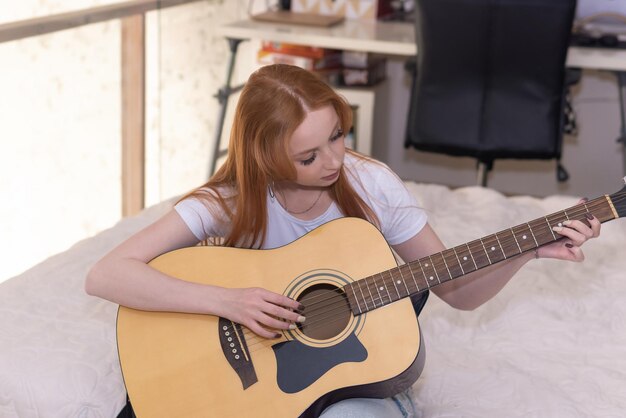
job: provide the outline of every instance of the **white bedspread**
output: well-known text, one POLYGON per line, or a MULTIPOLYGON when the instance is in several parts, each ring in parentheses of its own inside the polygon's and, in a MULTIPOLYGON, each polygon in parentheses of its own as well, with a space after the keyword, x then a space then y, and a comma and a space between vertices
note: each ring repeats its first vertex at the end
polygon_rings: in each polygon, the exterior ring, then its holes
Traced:
MULTIPOLYGON (((414 389, 414 397, 423 417, 626 417, 626 220, 620 219, 603 225, 601 237, 584 245, 586 260, 582 264, 545 260, 532 261, 490 302, 471 312, 453 310, 438 298, 431 297, 420 319, 426 346, 426 366, 414 389)), ((466 188, 451 192, 445 188, 409 185, 430 212, 432 224, 447 246, 457 245, 576 204, 578 199, 567 197, 537 199, 526 197, 506 198, 493 191, 477 188, 466 188)))
MULTIPOLYGON (((491 302, 472 312, 455 311, 432 295, 420 319, 428 356, 424 373, 414 388, 414 397, 423 417, 626 417, 626 220, 605 223, 601 237, 585 246, 586 260, 582 265, 545 260, 533 261, 491 302)), ((167 211, 172 202, 165 202, 55 256, 17 277, 0 284, 0 418, 60 417, 115 417, 125 403, 125 392, 117 358, 115 338, 116 305, 85 295, 83 289, 84 277, 90 266, 112 247, 167 211)), ((575 204, 577 199, 568 197, 537 199, 526 197, 507 198, 488 189, 466 188, 452 191, 440 186, 407 184, 429 213, 430 221, 448 246, 459 244, 575 204)))

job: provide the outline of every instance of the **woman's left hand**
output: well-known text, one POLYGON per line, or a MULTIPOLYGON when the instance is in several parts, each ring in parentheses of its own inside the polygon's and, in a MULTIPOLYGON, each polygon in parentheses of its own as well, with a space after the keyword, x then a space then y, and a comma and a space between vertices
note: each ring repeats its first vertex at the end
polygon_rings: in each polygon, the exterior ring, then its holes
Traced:
MULTIPOLYGON (((562 227, 555 227, 553 231, 564 237, 564 238, 554 243, 539 248, 537 252, 537 258, 550 258, 580 262, 584 260, 584 255, 580 247, 589 239, 598 237, 600 234, 601 225, 599 220, 587 212, 586 217, 587 222, 577 220, 565 221, 562 227)), ((587 199, 582 199, 579 204, 584 203, 587 199)))

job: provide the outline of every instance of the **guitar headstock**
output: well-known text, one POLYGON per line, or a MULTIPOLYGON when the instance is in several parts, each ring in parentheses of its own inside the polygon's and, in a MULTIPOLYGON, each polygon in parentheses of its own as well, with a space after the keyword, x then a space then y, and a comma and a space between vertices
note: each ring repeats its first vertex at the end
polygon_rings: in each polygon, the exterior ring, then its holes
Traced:
MULTIPOLYGON (((609 196, 617 213, 621 217, 626 217, 626 185, 620 191, 613 194, 609 196)), ((626 184, 626 177, 624 177, 624 181, 626 184)))

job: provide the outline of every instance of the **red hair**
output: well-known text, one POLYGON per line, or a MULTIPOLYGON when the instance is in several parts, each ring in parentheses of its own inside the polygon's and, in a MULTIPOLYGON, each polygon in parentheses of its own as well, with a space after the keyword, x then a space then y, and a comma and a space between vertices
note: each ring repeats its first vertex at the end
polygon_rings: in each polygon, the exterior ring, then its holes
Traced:
MULTIPOLYGON (((296 180, 296 171, 288 152, 289 141, 294 131, 304 120, 308 112, 330 105, 336 111, 343 132, 348 132, 352 126, 352 110, 348 102, 314 74, 295 66, 277 64, 263 67, 252 74, 242 90, 237 106, 231 131, 227 159, 206 184, 188 195, 210 203, 206 206, 218 220, 230 225, 226 228, 229 232, 223 241, 226 246, 252 247, 261 245, 267 229, 267 210, 266 199, 268 187, 272 181, 296 180), (202 190, 207 188, 211 193, 202 190), (222 210, 217 212, 216 207, 222 210)), ((343 166, 338 179, 330 188, 331 195, 344 215, 351 216, 378 222, 373 211, 358 195, 347 180, 343 166)))

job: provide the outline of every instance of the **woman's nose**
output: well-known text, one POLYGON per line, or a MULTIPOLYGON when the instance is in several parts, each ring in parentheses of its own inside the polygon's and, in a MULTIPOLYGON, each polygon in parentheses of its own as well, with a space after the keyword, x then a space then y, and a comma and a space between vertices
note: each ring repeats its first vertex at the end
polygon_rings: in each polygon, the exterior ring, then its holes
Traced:
POLYGON ((332 147, 327 147, 325 154, 325 164, 327 168, 337 169, 341 166, 342 160, 342 153, 338 151, 333 149, 332 147))

